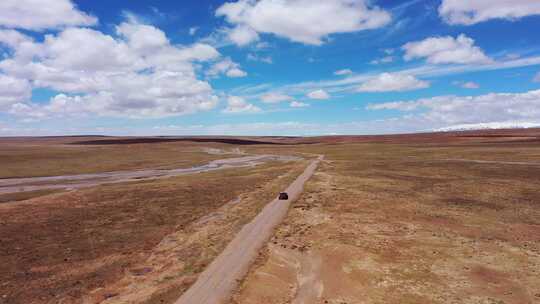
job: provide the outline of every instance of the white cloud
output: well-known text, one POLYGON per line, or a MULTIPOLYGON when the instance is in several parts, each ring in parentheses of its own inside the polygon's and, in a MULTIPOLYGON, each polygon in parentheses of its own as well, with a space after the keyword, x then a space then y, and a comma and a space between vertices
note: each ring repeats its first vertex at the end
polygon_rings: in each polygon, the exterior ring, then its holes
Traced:
POLYGON ((529 128, 536 128, 540 127, 540 122, 516 121, 506 121, 504 122, 496 122, 482 123, 462 124, 454 125, 437 129, 434 131, 442 132, 455 131, 474 130, 497 129, 506 129, 529 128))
POLYGON ((237 96, 229 96, 227 100, 228 105, 226 109, 223 111, 226 113, 254 113, 259 112, 262 110, 261 109, 252 104, 248 103, 244 98, 237 96))
POLYGON ((237 27, 231 29, 227 29, 226 32, 227 33, 230 40, 234 43, 239 46, 245 46, 255 41, 259 40, 259 36, 257 32, 251 28, 247 26, 239 25, 241 26, 235 26, 237 27))
MULTIPOLYGON (((125 127, 117 126, 113 128, 89 126, 77 126, 73 124, 64 128, 48 128, 42 125, 37 126, 27 125, 12 125, 8 126, 0 124, 0 135, 27 135, 31 136, 44 135, 78 135, 83 134, 126 135, 137 136, 170 135, 174 136, 199 134, 221 136, 225 135, 238 136, 299 136, 334 135, 391 134, 438 130, 444 127, 439 124, 428 125, 429 121, 422 120, 417 117, 404 117, 377 120, 359 121, 332 124, 312 123, 306 123, 294 121, 238 123, 205 125, 201 124, 189 125, 158 125, 151 127, 141 126, 133 124, 125 127)), ((540 122, 518 122, 505 122, 489 124, 489 127, 499 126, 504 127, 540 127, 540 122)))
POLYGON ((462 88, 471 89, 476 89, 480 88, 480 85, 474 82, 468 81, 470 82, 465 82, 460 85, 462 88))
POLYGON ((46 34, 42 42, 36 42, 31 38, 15 31, 0 30, 0 42, 8 46, 12 51, 9 56, 0 62, 0 69, 6 76, 31 83, 33 88, 48 88, 62 93, 46 104, 37 105, 23 99, 11 107, 9 111, 17 116, 30 116, 46 118, 56 116, 93 114, 102 116, 145 117, 160 117, 205 111, 217 107, 218 101, 209 83, 198 79, 195 70, 195 63, 216 60, 221 55, 212 47, 201 43, 188 46, 172 45, 162 31, 152 26, 129 22, 117 26, 117 36, 107 35, 98 31, 86 28, 68 28, 56 34, 46 34))
POLYGON ((239 78, 247 76, 247 74, 245 71, 241 70, 240 65, 234 62, 230 58, 226 58, 214 64, 206 73, 208 76, 215 77, 219 76, 220 74, 224 74, 229 77, 234 78, 239 78))
MULTIPOLYGON (((0 29, 0 47, 5 46, 12 51, 13 55, 21 60, 25 61, 29 61, 35 56, 41 52, 39 45, 35 43, 33 39, 15 30, 6 30, 0 29)), ((4 54, 4 57, 0 56, 0 59, 5 58, 9 58, 9 54, 4 54)))
MULTIPOLYGON (((494 61, 486 64, 442 65, 434 65, 426 64, 414 67, 398 70, 392 73, 412 75, 418 78, 432 78, 450 75, 458 75, 482 71, 496 71, 516 68, 519 67, 530 67, 540 65, 540 56, 529 56, 516 59, 507 59, 494 61)), ((355 90, 362 84, 376 76, 372 72, 368 71, 364 73, 356 73, 347 77, 337 79, 334 77, 317 81, 308 81, 290 84, 278 87, 271 86, 272 90, 277 90, 290 95, 294 95, 301 94, 307 91, 317 90, 322 88, 333 93, 349 93, 355 90)), ((267 87, 258 89, 259 93, 264 93, 267 87)), ((257 88, 260 86, 250 86, 247 88, 257 88)))
POLYGON ((379 92, 402 91, 406 91, 426 88, 430 86, 429 82, 417 79, 417 78, 411 75, 395 73, 382 73, 376 77, 369 80, 363 83, 356 91, 363 92, 379 92))
POLYGON ((295 101, 294 101, 290 103, 290 107, 296 108, 309 107, 309 104, 301 102, 295 101))
POLYGON ((308 97, 311 99, 321 100, 325 100, 330 98, 330 96, 326 91, 322 89, 318 89, 307 94, 307 98, 308 97))
POLYGON ((143 24, 131 23, 123 23, 115 28, 117 33, 125 37, 131 47, 139 51, 146 53, 154 51, 159 49, 169 44, 169 42, 164 32, 152 26, 143 24))
POLYGON ((394 57, 392 56, 385 56, 385 57, 378 59, 373 60, 369 63, 372 64, 376 65, 380 64, 391 63, 394 61, 394 57))
POLYGON ((335 72, 334 71, 334 75, 342 76, 347 75, 349 75, 353 73, 352 70, 348 69, 341 69, 343 70, 339 70, 335 72))
POLYGON ((12 30, 0 29, 0 43, 4 44, 12 48, 18 49, 23 43, 33 42, 31 38, 21 33, 16 30, 12 30))
POLYGON ((243 123, 204 125, 173 125, 157 126, 154 128, 157 134, 170 134, 174 135, 183 134, 190 135, 194 134, 211 135, 233 135, 237 136, 242 135, 266 135, 270 136, 281 135, 291 135, 306 134, 306 131, 310 133, 313 128, 317 126, 317 130, 312 134, 317 134, 324 126, 313 124, 309 124, 292 121, 286 121, 284 122, 265 122, 243 123))
POLYGON ((231 78, 239 78, 246 77, 248 73, 238 68, 235 68, 228 70, 226 73, 227 76, 231 78))
POLYGON ((540 72, 538 72, 533 79, 533 83, 534 82, 540 83, 540 72))
POLYGON ((402 47, 405 52, 404 58, 407 60, 418 58, 426 58, 429 63, 437 64, 454 63, 462 64, 483 63, 483 64, 493 62, 490 58, 486 56, 480 48, 474 45, 474 40, 461 33, 456 39, 450 36, 440 37, 433 37, 417 42, 409 42, 402 47))
POLYGON ((540 90, 522 93, 493 93, 477 96, 442 96, 438 97, 421 99, 412 101, 401 101, 368 105, 367 109, 374 110, 397 110, 406 112, 417 111, 423 112, 415 117, 424 121, 429 121, 432 125, 441 124, 441 127, 452 125, 518 121, 522 122, 531 121, 540 121, 540 90))
POLYGON ((57 35, 45 35, 44 49, 45 63, 50 66, 63 69, 94 71, 92 72, 106 70, 111 71, 126 70, 130 69, 133 64, 140 66, 144 63, 129 46, 122 42, 117 41, 112 37, 91 29, 83 28, 69 28, 57 35))
POLYGON ((261 96, 261 101, 265 103, 272 104, 278 103, 286 101, 292 101, 293 99, 292 97, 284 94, 276 93, 268 93, 261 96))
MULTIPOLYGON (((512 94, 496 93, 479 96, 460 97, 456 96, 445 96, 409 101, 401 101, 368 105, 368 109, 373 110, 392 109, 402 111, 404 115, 385 119, 346 122, 335 124, 303 123, 297 122, 258 123, 238 124, 225 124, 206 126, 195 126, 191 128, 180 126, 175 127, 171 126, 170 134, 178 134, 179 132, 205 134, 264 135, 317 135, 333 133, 338 134, 372 134, 405 133, 449 129, 455 129, 521 127, 540 127, 540 90, 522 93, 512 94)), ((168 128, 160 129, 160 133, 165 132, 168 128)))
POLYGON ((540 14, 540 2, 533 0, 477 0, 473 1, 469 0, 444 0, 439 8, 439 14, 447 23, 451 24, 470 25, 492 19, 498 19, 515 20, 527 16, 540 14))
POLYGON ((239 45, 245 45, 258 39, 258 33, 268 33, 287 38, 293 41, 309 44, 320 45, 327 36, 333 34, 354 32, 382 27, 391 21, 390 14, 377 7, 369 6, 365 0, 341 0, 323 1, 301 0, 262 0, 258 1, 248 0, 226 3, 217 9, 216 16, 226 17, 227 22, 235 26, 229 33, 230 39, 239 45))
POLYGON ((27 80, 14 78, 6 75, 0 74, 0 111, 4 109, 8 108, 12 105, 18 103, 25 102, 30 99, 31 93, 31 88, 30 84, 27 80))
POLYGON ((207 61, 211 60, 216 59, 220 57, 220 53, 213 47, 209 45, 201 43, 196 43, 189 46, 181 46, 169 47, 162 50, 162 52, 156 54, 155 53, 156 57, 163 56, 171 56, 167 59, 173 62, 177 60, 192 61, 207 61))
POLYGON ((262 62, 264 63, 271 64, 273 63, 273 59, 271 57, 267 56, 268 57, 261 56, 251 53, 249 53, 246 58, 250 61, 262 62))
POLYGON ((38 30, 53 29, 70 26, 89 26, 98 23, 96 18, 78 10, 70 0, 2 0, 0 3, 0 25, 9 28, 14 28, 30 30, 38 30))

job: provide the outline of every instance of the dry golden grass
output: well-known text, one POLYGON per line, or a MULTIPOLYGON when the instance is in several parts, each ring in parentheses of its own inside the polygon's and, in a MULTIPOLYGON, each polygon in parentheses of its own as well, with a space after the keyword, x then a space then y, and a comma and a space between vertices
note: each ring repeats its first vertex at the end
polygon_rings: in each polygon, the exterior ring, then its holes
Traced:
POLYGON ((328 161, 321 168, 274 237, 236 295, 233 302, 241 304, 256 303, 482 303, 536 303, 540 301, 540 167, 540 145, 535 143, 451 145, 443 144, 416 145, 374 144, 353 144, 309 146, 309 152, 325 154, 328 161), (476 163, 444 160, 449 158, 511 162, 530 162, 534 164, 476 163))
POLYGON ((184 142, 170 143, 111 145, 98 146, 90 145, 71 145, 68 140, 49 142, 15 142, 0 138, 0 178, 49 176, 103 172, 152 168, 153 169, 160 168, 165 169, 184 168, 204 164, 212 160, 230 157, 232 155, 212 155, 202 152, 203 147, 227 148, 231 146, 220 144, 205 144, 184 142))
POLYGON ((61 191, 53 190, 40 190, 38 191, 33 191, 23 192, 4 194, 0 194, 0 204, 3 203, 22 201, 30 199, 36 197, 38 197, 58 192, 62 192, 61 191))
MULTIPOLYGON (((193 223, 217 210, 226 203, 245 193, 250 193, 266 186, 268 190, 256 192, 234 216, 226 220, 212 238, 214 245, 207 247, 204 238, 186 248, 180 248, 173 261, 182 266, 180 274, 194 275, 221 250, 237 229, 257 213, 258 208, 275 196, 275 191, 300 170, 304 163, 272 163, 252 168, 224 170, 153 181, 103 186, 77 191, 44 196, 25 201, 0 204, 0 282, 0 295, 5 295, 1 303, 80 303, 81 299, 90 295, 97 302, 121 293, 122 286, 117 286, 117 290, 104 289, 123 279, 127 275, 135 274, 140 281, 145 272, 138 265, 146 261, 164 237, 174 233, 190 235, 193 223), (278 179, 282 174, 288 174, 286 178, 278 179)), ((185 288, 186 282, 173 280, 179 287, 174 295, 185 288)))
MULTIPOLYGON (((285 139, 288 143, 321 141, 304 145, 268 145, 240 146, 246 152, 311 156, 324 153, 327 160, 308 184, 306 191, 260 257, 235 297, 235 303, 379 303, 534 303, 540 301, 540 190, 540 143, 531 130, 526 136, 449 138, 436 135, 374 138, 285 139)), ((276 163, 251 168, 224 170, 151 181, 102 186, 70 192, 53 193, 39 192, 0 196, 0 303, 79 303, 84 300, 90 303, 172 303, 182 294, 244 224, 253 218, 261 208, 302 171, 306 162, 276 163)), ((187 167, 230 156, 200 153, 204 147, 232 149, 239 147, 220 143, 176 142, 97 146, 68 145, 72 138, 28 140, 0 140, 0 177, 43 176, 152 168, 172 168, 187 167)))

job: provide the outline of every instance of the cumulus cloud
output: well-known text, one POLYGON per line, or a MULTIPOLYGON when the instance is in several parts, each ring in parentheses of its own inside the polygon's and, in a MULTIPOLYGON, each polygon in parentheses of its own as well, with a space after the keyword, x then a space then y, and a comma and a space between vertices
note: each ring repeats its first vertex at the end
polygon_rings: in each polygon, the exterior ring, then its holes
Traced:
POLYGON ((339 0, 323 1, 301 0, 284 0, 280 1, 268 0, 240 0, 226 3, 217 9, 216 16, 223 17, 234 27, 229 30, 229 37, 232 41, 241 46, 258 40, 258 33, 267 33, 287 38, 292 41, 315 45, 321 45, 327 36, 337 33, 347 33, 382 27, 391 21, 389 13, 377 7, 368 5, 365 0, 339 0))
POLYGON ((292 101, 293 99, 293 97, 284 94, 278 93, 268 93, 261 96, 261 101, 265 103, 272 104, 274 104, 286 101, 292 101))
POLYGON ((0 74, 0 110, 4 110, 10 106, 17 103, 25 102, 30 99, 31 93, 31 88, 30 84, 27 80, 23 79, 19 79, 4 75, 0 74))
POLYGON ((116 27, 116 32, 126 38, 128 42, 130 47, 137 50, 142 52, 147 53, 157 50, 169 44, 169 42, 164 32, 158 29, 153 26, 143 24, 135 23, 130 23, 126 22, 116 27))
POLYGON ((87 14, 77 9, 73 3, 69 0, 57 0, 53 1, 45 0, 2 0, 0 3, 0 26, 8 28, 13 28, 39 31, 47 29, 53 29, 70 26, 90 26, 97 23, 97 18, 87 14))
POLYGON ((254 105, 247 102, 246 101, 243 97, 235 96, 229 96, 227 100, 227 108, 223 111, 226 113, 254 113, 259 112, 262 110, 261 109, 254 105))
POLYGON ((226 73, 227 76, 231 78, 239 78, 246 77, 248 73, 238 68, 235 68, 228 70, 226 73))
POLYGON ((462 34, 455 38, 450 36, 442 37, 433 37, 417 42, 410 42, 404 45, 402 48, 405 52, 404 60, 411 60, 417 58, 425 58, 429 63, 438 64, 455 63, 459 64, 484 63, 490 63, 492 60, 484 54, 484 52, 478 47, 474 45, 474 40, 462 34))
POLYGON ((439 14, 445 22, 455 25, 470 25, 492 19, 498 19, 515 20, 527 16, 540 14, 540 2, 528 0, 478 0, 474 1, 466 0, 444 0, 439 8, 439 14))
POLYGON ((536 90, 523 93, 494 93, 477 96, 442 96, 409 101, 401 101, 368 105, 367 109, 372 110, 397 110, 406 112, 419 111, 423 112, 417 118, 434 123, 446 125, 471 124, 484 123, 518 121, 522 122, 531 121, 540 121, 540 90, 536 90))
POLYGON ((330 98, 330 96, 325 90, 321 89, 310 92, 310 93, 307 94, 307 98, 308 97, 311 99, 321 100, 325 100, 330 98))
POLYGON ((294 101, 290 103, 290 107, 296 108, 309 107, 309 104, 301 102, 295 101, 294 101))
POLYGON ((255 41, 259 40, 259 36, 257 32, 251 28, 247 26, 239 25, 241 26, 237 26, 234 28, 230 29, 226 29, 226 33, 227 33, 230 40, 234 43, 239 46, 245 46, 255 41))
POLYGON ((229 58, 226 58, 214 64, 206 73, 209 77, 216 77, 220 75, 220 74, 224 74, 229 77, 234 78, 239 78, 247 76, 247 72, 241 70, 240 65, 236 63, 229 58))
POLYGON ((6 29, 0 29, 0 43, 1 43, 14 49, 19 49, 24 43, 28 43, 32 42, 32 39, 16 30, 6 29))
POLYGON ((426 88, 430 86, 429 82, 417 79, 417 78, 411 75, 394 73, 382 73, 376 77, 369 80, 360 85, 357 91, 362 92, 379 92, 402 91, 406 91, 426 88))
POLYGON ((350 75, 353 73, 352 70, 348 69, 343 69, 341 70, 335 71, 334 74, 335 75, 339 76, 350 75))
POLYGON ((188 46, 172 45, 162 31, 152 26, 130 22, 124 22, 117 27, 115 37, 89 28, 68 28, 55 34, 46 34, 41 42, 14 30, 0 30, 0 43, 8 47, 11 51, 9 56, 0 62, 0 69, 5 76, 31 83, 33 88, 47 88, 61 93, 47 104, 35 105, 21 97, 9 111, 15 115, 45 117, 57 115, 83 115, 88 114, 131 117, 159 117, 191 113, 208 110, 217 106, 218 100, 209 83, 198 79, 195 69, 196 62, 212 61, 220 57, 219 52, 209 45, 197 44, 188 46))

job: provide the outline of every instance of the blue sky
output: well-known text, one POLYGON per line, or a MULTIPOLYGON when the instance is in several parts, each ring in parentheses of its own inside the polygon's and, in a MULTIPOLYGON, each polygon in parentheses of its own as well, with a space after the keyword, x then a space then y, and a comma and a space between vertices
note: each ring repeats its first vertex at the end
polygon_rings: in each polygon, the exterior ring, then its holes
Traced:
POLYGON ((311 1, 307 0, 173 1, 136 1, 4 0, 0 5, 0 136, 82 134, 136 135, 183 135, 187 134, 270 135, 383 134, 490 127, 525 127, 540 126, 540 21, 540 1, 516 0, 511 4, 502 0, 435 0, 431 1, 347 0, 311 1))

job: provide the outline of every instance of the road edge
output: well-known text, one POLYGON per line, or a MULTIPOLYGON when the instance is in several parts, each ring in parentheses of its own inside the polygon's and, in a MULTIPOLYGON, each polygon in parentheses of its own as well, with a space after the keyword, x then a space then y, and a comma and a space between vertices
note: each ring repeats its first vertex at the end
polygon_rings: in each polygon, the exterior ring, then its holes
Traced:
POLYGON ((285 201, 276 199, 267 204, 259 214, 249 223, 244 226, 227 246, 199 276, 196 281, 174 304, 215 304, 224 303, 230 299, 234 291, 247 273, 262 248, 269 240, 277 227, 285 218, 292 203, 299 198, 302 193, 305 184, 315 172, 319 164, 325 158, 321 154, 317 159, 313 160, 299 176, 284 190, 289 193, 289 199, 285 201))

